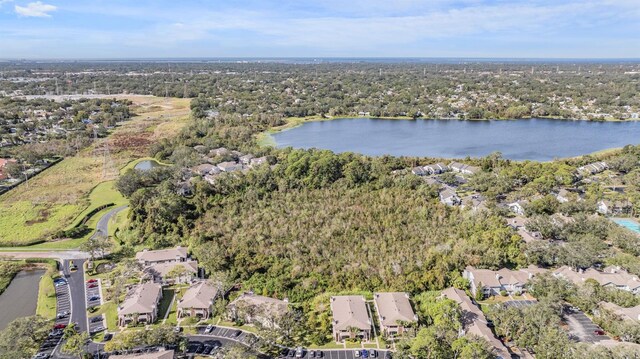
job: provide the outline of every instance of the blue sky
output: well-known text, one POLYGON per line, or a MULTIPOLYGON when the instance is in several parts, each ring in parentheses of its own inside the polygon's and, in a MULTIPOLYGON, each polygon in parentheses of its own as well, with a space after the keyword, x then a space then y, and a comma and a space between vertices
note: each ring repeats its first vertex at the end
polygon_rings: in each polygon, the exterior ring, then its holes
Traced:
POLYGON ((559 58, 640 58, 640 0, 394 0, 134 0, 0 0, 0 58, 245 57, 488 57, 559 58))

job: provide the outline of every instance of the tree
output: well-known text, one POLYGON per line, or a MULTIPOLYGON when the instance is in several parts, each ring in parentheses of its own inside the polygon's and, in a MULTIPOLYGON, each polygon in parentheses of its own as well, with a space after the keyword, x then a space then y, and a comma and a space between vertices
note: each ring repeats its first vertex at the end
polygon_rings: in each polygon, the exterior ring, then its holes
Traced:
POLYGON ((62 346, 61 349, 64 353, 76 356, 80 356, 86 352, 86 345, 88 341, 89 343, 90 338, 86 332, 78 333, 76 332, 66 339, 66 340, 62 346))
POLYGON ((38 316, 33 316, 15 319, 5 329, 0 332, 0 358, 4 359, 23 358, 27 358, 31 357, 36 353, 42 342, 46 339, 51 327, 49 321, 42 317, 38 316))
POLYGON ((98 258, 102 258, 105 254, 112 246, 112 242, 108 237, 106 233, 98 233, 97 235, 92 237, 81 245, 80 250, 84 251, 89 253, 92 261, 98 258))

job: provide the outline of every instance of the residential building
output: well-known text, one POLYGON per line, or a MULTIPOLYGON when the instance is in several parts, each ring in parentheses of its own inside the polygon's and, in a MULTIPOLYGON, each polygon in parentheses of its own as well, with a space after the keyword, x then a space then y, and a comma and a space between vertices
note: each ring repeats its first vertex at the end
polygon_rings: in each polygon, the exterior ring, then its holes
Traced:
POLYGON ((510 295, 519 294, 525 292, 525 286, 530 279, 537 275, 547 270, 533 266, 530 266, 524 269, 516 270, 512 270, 504 268, 497 271, 486 269, 479 269, 469 266, 463 272, 463 277, 470 281, 470 291, 476 297, 479 290, 485 296, 493 296, 500 295, 502 291, 510 295))
POLYGON ((599 302, 599 310, 606 310, 617 316, 622 320, 626 320, 638 323, 640 324, 640 305, 633 307, 625 308, 617 305, 613 303, 605 302, 599 302))
POLYGON ((448 168, 445 164, 439 163, 435 163, 437 164, 428 165, 423 167, 424 171, 431 175, 436 174, 440 174, 449 171, 449 166, 448 168))
POLYGON ((115 355, 109 355, 110 359, 174 359, 174 350, 169 350, 162 349, 156 352, 138 353, 115 355))
POLYGON ((155 263, 151 264, 144 269, 144 272, 151 276, 154 281, 167 284, 174 283, 188 283, 198 277, 198 261, 188 259, 187 261, 181 262, 169 262, 155 263))
POLYGON ((208 319, 212 313, 212 306, 218 294, 218 290, 217 286, 207 281, 201 281, 190 286, 178 302, 177 307, 178 308, 177 315, 180 318, 188 316, 200 318, 204 320, 208 319))
POLYGON ((461 199, 458 196, 454 189, 449 187, 446 187, 446 188, 441 191, 440 191, 439 195, 440 201, 444 204, 451 206, 459 205, 461 203, 461 199))
POLYGON ((120 326, 125 326, 131 323, 143 323, 150 324, 156 321, 158 314, 158 304, 162 297, 162 288, 160 284, 150 282, 135 286, 128 294, 126 298, 122 304, 118 307, 118 322, 120 326))
POLYGON ((11 163, 16 163, 16 160, 12 159, 8 159, 0 158, 0 180, 2 180, 8 178, 8 176, 5 170, 4 170, 7 165, 11 163))
POLYGON ((509 210, 520 216, 524 216, 525 214, 525 208, 528 203, 529 202, 525 200, 521 200, 519 201, 518 201, 507 204, 509 210))
POLYGON ((204 176, 210 174, 211 172, 215 167, 215 166, 211 164, 205 163, 206 164, 201 164, 197 166, 191 168, 192 172, 200 176, 204 176))
POLYGON ((227 161, 229 162, 223 162, 218 164, 217 167, 223 172, 231 172, 243 169, 243 165, 232 161, 227 161))
POLYGON ((405 324, 417 323, 418 318, 413 310, 410 302, 408 293, 400 292, 385 292, 383 293, 374 293, 374 301, 382 333, 388 337, 392 337, 400 335, 406 331, 405 324))
POLYGON ((250 324, 258 323, 266 327, 277 327, 275 320, 281 316, 285 315, 288 311, 288 300, 283 300, 257 295, 251 292, 245 292, 227 305, 229 319, 235 321, 241 320, 245 323, 250 324))
POLYGON ((210 157, 225 156, 230 154, 230 151, 227 149, 223 147, 215 149, 214 149, 209 152, 209 155, 210 157))
POLYGON ((179 246, 174 248, 158 250, 144 250, 136 254, 136 260, 142 264, 143 266, 147 266, 153 264, 171 262, 186 262, 189 258, 187 252, 187 248, 179 246))
POLYGON ((257 158, 252 158, 250 162, 250 166, 253 167, 259 166, 263 164, 268 163, 267 157, 265 156, 257 158))
POLYGON ((460 200, 461 206, 462 208, 466 208, 472 211, 476 211, 487 210, 486 200, 484 196, 477 194, 473 194, 465 197, 460 200))
POLYGON ((482 170, 478 167, 472 166, 464 164, 457 162, 451 162, 448 166, 450 170, 463 174, 469 175, 473 175, 480 172, 482 170))
POLYGON ((244 165, 249 165, 254 157, 252 154, 247 154, 239 157, 239 162, 244 165))
POLYGON ((442 296, 458 303, 462 311, 462 321, 464 334, 477 336, 486 340, 493 349, 493 354, 500 359, 511 359, 511 354, 505 346, 493 333, 487 324, 487 320, 483 313, 462 290, 455 288, 448 288, 442 292, 442 296))
POLYGON ((606 162, 595 162, 593 163, 579 167, 577 170, 579 175, 582 176, 589 175, 593 175, 604 171, 609 168, 606 162))
POLYGON ((526 227, 526 219, 523 217, 517 216, 507 220, 508 225, 517 231, 517 232, 527 244, 528 243, 538 240, 542 238, 539 232, 535 232, 529 231, 526 227))
POLYGON ((597 211, 604 215, 614 215, 627 214, 631 211, 632 207, 632 203, 628 200, 625 199, 620 201, 602 200, 597 203, 597 211))
POLYGON ((412 170, 412 172, 414 175, 423 176, 427 174, 427 172, 421 167, 414 167, 412 170))
POLYGON ((577 271, 567 266, 563 266, 553 271, 554 276, 564 278, 578 285, 582 284, 588 279, 594 280, 604 287, 608 287, 626 291, 636 294, 640 294, 640 280, 637 276, 630 274, 626 271, 618 267, 606 267, 602 272, 592 268, 577 271))
POLYGON ((565 203, 570 201, 572 197, 571 192, 563 188, 559 190, 556 196, 556 199, 561 203, 565 203))
POLYGON ((352 296, 331 296, 331 306, 332 314, 333 336, 336 342, 341 342, 348 338, 359 338, 365 341, 371 340, 372 325, 372 321, 369 315, 366 302, 364 297, 360 295, 352 296))

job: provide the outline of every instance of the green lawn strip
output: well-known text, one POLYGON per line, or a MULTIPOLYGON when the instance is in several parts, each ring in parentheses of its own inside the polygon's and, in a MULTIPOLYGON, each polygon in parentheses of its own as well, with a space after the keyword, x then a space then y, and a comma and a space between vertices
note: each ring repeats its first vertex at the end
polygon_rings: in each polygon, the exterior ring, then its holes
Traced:
POLYGON ((346 348, 349 349, 357 349, 362 348, 362 344, 359 342, 351 342, 347 341, 346 344, 346 348))
POLYGON ((317 346, 309 346, 309 349, 321 349, 319 350, 328 349, 342 349, 344 348, 343 344, 339 343, 336 343, 332 338, 330 342, 323 345, 317 346))
POLYGON ((98 315, 105 314, 106 322, 106 326, 109 331, 118 331, 118 320, 117 307, 115 303, 111 301, 108 301, 99 306, 97 311, 89 314, 92 318, 98 315))
MULTIPOLYGON (((128 201, 117 190, 115 187, 115 181, 108 181, 104 182, 101 182, 92 189, 89 195, 89 199, 90 205, 76 217, 72 223, 67 229, 69 229, 79 225, 84 218, 98 207, 112 203, 116 206, 124 205, 128 201)), ((92 218, 99 216, 96 213, 92 218)), ((87 222, 87 224, 91 229, 92 228, 87 222)))
POLYGON ((377 349, 377 344, 373 343, 367 343, 363 344, 363 347, 366 348, 373 349, 377 349))
POLYGON ((57 306, 55 289, 53 279, 59 275, 58 271, 54 263, 47 263, 48 268, 41 278, 39 283, 39 287, 36 314, 48 319, 55 319, 56 315, 56 306, 57 306))
POLYGON ((169 309, 170 311, 171 302, 175 292, 174 289, 168 288, 166 288, 162 290, 162 298, 159 304, 158 309, 158 323, 161 323, 166 314, 169 309))

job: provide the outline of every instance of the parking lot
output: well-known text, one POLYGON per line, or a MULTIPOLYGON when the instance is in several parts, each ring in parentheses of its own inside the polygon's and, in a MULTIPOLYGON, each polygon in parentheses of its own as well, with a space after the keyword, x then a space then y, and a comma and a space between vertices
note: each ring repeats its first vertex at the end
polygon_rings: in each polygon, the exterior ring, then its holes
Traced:
MULTIPOLYGON (((215 326, 211 332, 205 335, 223 338, 238 342, 245 345, 250 346, 258 340, 256 336, 250 333, 235 329, 226 328, 215 326)), ((202 326, 197 328, 199 334, 204 334, 206 327, 202 326)))
MULTIPOLYGON (((315 358, 338 359, 356 359, 365 358, 361 353, 360 356, 356 356, 356 350, 358 350, 362 353, 365 349, 332 350, 315 350, 311 349, 303 351, 303 358, 315 358), (316 355, 312 355, 313 352, 316 355)), ((367 353, 367 358, 385 358, 386 352, 387 351, 374 349, 374 355, 369 355, 370 349, 366 349, 367 353)), ((287 356, 283 353, 279 358, 290 358, 291 356, 287 356)))
POLYGON ((570 328, 570 334, 582 342, 595 343, 601 341, 611 339, 606 335, 599 335, 595 333, 598 331, 602 331, 602 329, 591 321, 583 312, 572 310, 573 311, 566 312, 564 316, 570 328))
POLYGON ((537 303, 537 301, 529 300, 512 300, 510 301, 506 301, 503 303, 505 307, 509 308, 510 307, 514 307, 519 308, 532 305, 536 303, 537 303))
POLYGON ((39 353, 43 353, 41 357, 47 357, 51 355, 60 342, 63 334, 63 329, 53 329, 56 327, 60 327, 68 325, 70 318, 71 305, 70 302, 69 288, 66 281, 60 281, 55 283, 55 287, 57 311, 54 327, 47 338, 40 347, 39 353))
POLYGON ((87 308, 92 308, 90 307, 98 306, 102 304, 102 300, 100 290, 100 279, 96 280, 91 280, 85 283, 86 300, 87 308))
POLYGON ((98 316, 90 317, 89 320, 89 333, 92 334, 105 330, 105 325, 104 321, 105 319, 104 315, 100 315, 98 316))

